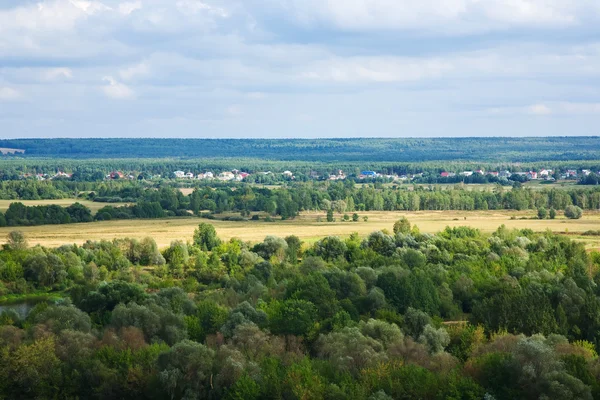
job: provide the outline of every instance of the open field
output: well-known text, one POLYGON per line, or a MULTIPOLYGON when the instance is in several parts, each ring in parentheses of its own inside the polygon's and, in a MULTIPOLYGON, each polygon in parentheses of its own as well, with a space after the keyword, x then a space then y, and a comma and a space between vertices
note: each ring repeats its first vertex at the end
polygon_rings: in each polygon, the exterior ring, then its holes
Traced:
POLYGON ((24 154, 25 152, 26 151, 22 149, 4 148, 0 148, 0 154, 6 155, 7 154, 15 154, 20 153, 24 154))
MULTIPOLYGON (((285 236, 294 234, 309 242, 328 235, 348 236, 353 232, 357 232, 363 237, 374 231, 385 229, 391 230, 394 222, 402 216, 406 216, 424 232, 434 233, 442 230, 447 226, 469 226, 491 233, 503 224, 510 228, 529 228, 539 232, 549 229, 554 232, 567 234, 575 240, 585 241, 589 249, 600 249, 600 238, 579 235, 587 230, 597 230, 600 226, 600 213, 587 212, 581 220, 567 220, 562 218, 554 220, 515 219, 511 220, 511 216, 520 217, 532 217, 536 211, 513 212, 509 211, 466 212, 458 211, 424 211, 422 212, 360 212, 361 222, 341 222, 338 214, 338 223, 317 222, 318 216, 325 220, 324 214, 308 213, 302 215, 294 220, 269 222, 259 221, 232 222, 228 221, 214 221, 196 218, 176 218, 156 220, 125 220, 98 222, 84 224, 50 225, 31 227, 19 227, 28 237, 30 244, 40 244, 53 247, 68 243, 83 243, 87 240, 97 240, 129 237, 142 238, 146 236, 154 237, 160 247, 168 246, 172 240, 191 240, 195 227, 202 222, 209 222, 214 225, 220 237, 226 240, 234 237, 253 242, 259 241, 268 235, 285 236), (362 216, 369 216, 368 222, 363 221, 362 216)), ((0 242, 3 242, 7 233, 16 228, 6 227, 0 229, 0 242)))
POLYGON ((108 205, 115 206, 122 206, 128 203, 107 203, 93 202, 88 200, 78 199, 74 199, 68 198, 70 199, 42 200, 0 200, 0 211, 5 212, 8 208, 10 204, 16 202, 20 202, 27 206, 48 205, 58 205, 63 207, 67 207, 74 203, 78 202, 88 207, 92 212, 94 214, 100 209, 108 205))

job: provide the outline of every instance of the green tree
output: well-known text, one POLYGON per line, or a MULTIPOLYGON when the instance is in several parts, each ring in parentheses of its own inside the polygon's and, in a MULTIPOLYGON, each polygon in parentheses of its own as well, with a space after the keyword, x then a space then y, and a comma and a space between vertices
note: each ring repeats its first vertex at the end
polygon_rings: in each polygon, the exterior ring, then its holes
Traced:
POLYGON ((212 251, 213 249, 221 244, 221 242, 217 235, 216 231, 213 225, 206 223, 201 223, 195 231, 194 234, 194 244, 200 247, 204 251, 212 251))
POLYGON ((546 209, 544 207, 540 207, 539 209, 538 207, 537 213, 538 219, 546 219, 548 213, 546 209))
POLYGON ((402 218, 394 223, 393 230, 394 234, 402 233, 405 234, 409 234, 411 231, 411 225, 409 221, 406 217, 402 217, 402 218))
POLYGON ((327 222, 334 222, 334 215, 333 208, 332 210, 331 208, 327 210, 327 222))
POLYGON ((565 208, 564 215, 569 219, 579 219, 581 218, 583 214, 583 210, 579 207, 571 205, 570 205, 565 208))

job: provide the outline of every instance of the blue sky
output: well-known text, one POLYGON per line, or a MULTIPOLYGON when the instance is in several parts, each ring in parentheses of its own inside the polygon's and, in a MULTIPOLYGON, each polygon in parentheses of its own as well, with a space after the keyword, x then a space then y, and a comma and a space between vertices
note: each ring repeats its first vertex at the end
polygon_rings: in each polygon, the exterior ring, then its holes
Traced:
POLYGON ((597 135, 600 121, 600 0, 101 0, 0 0, 0 137, 237 137, 399 137, 597 135))

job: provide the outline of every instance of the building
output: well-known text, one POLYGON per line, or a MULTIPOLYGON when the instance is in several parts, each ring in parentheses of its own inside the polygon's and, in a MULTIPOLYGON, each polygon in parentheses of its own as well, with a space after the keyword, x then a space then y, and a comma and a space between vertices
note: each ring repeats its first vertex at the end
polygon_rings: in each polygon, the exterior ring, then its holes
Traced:
POLYGON ((528 171, 526 175, 528 179, 533 180, 537 180, 538 178, 538 173, 534 171, 528 171))
POLYGON ((338 174, 331 174, 329 177, 330 180, 345 180, 346 178, 346 176, 342 170, 338 170, 337 173, 338 174))
POLYGON ((176 178, 181 179, 185 177, 185 172, 183 171, 175 171, 174 174, 176 178))
POLYGON ((219 174, 218 179, 222 181, 230 181, 234 179, 235 179, 235 175, 232 172, 226 171, 219 174))
POLYGON ((494 171, 492 172, 488 172, 488 176, 489 175, 496 177, 499 177, 499 172, 494 171))
POLYGON ((442 172, 440 175, 440 176, 445 178, 454 177, 456 176, 456 174, 451 172, 442 172))
POLYGON ((475 171, 473 172, 480 175, 484 175, 485 173, 486 172, 482 169, 479 169, 475 171))
POLYGON ((511 172, 507 170, 504 170, 499 172, 498 176, 502 178, 510 178, 512 176, 511 172))
POLYGON ((466 177, 472 176, 473 175, 473 171, 463 171, 461 174, 466 177))
POLYGON ((361 171, 359 178, 362 179, 376 178, 378 175, 376 172, 372 171, 361 171))

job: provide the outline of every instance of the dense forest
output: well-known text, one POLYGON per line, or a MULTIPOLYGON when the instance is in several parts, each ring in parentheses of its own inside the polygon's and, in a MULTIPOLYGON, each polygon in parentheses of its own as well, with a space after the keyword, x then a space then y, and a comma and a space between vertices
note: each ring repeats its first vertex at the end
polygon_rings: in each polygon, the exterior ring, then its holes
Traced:
POLYGON ((40 302, 24 316, 9 309, 0 314, 0 397, 52 399, 353 399, 362 400, 405 399, 600 399, 600 293, 599 254, 587 254, 582 245, 556 235, 501 227, 490 236, 469 228, 448 228, 436 235, 422 234, 406 220, 399 220, 389 231, 374 232, 365 239, 326 237, 309 246, 293 236, 285 238, 270 237, 252 246, 235 239, 223 243, 209 224, 201 224, 187 243, 176 241, 160 252, 153 239, 101 241, 55 248, 29 247, 23 233, 12 232, 0 254, 0 296, 51 293, 62 299, 40 302))
POLYGON ((0 147, 26 150, 24 157, 79 158, 164 158, 168 157, 201 158, 227 158, 232 156, 259 159, 307 161, 359 161, 370 162, 385 161, 408 162, 438 161, 515 162, 594 160, 599 160, 600 137, 565 137, 521 138, 496 137, 492 138, 436 138, 374 139, 363 138, 351 139, 289 139, 285 140, 249 139, 84 139, 12 139, 0 140, 0 147))

